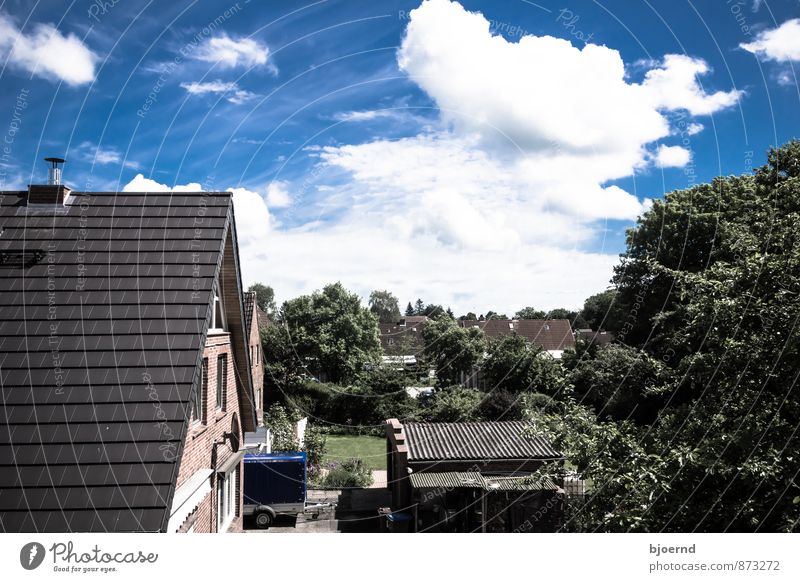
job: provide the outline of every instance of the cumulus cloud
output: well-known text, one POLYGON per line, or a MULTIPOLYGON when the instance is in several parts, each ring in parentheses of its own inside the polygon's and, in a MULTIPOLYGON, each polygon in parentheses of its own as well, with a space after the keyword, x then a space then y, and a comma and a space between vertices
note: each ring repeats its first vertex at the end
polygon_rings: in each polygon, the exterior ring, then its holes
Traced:
POLYGON ((262 66, 268 63, 270 52, 267 46, 253 39, 245 38, 232 38, 225 34, 221 36, 210 38, 200 47, 195 55, 196 59, 203 61, 217 64, 223 68, 250 67, 262 66))
POLYGON ((657 150, 654 159, 657 166, 661 168, 682 167, 688 164, 691 159, 691 151, 680 146, 672 146, 660 145, 657 150))
POLYGON ((226 100, 234 104, 241 104, 257 96, 253 93, 242 89, 234 82, 225 82, 218 80, 207 82, 187 82, 181 83, 181 87, 185 89, 188 93, 200 95, 205 94, 224 94, 226 100))
POLYGON ((785 22, 778 27, 761 32, 752 43, 740 43, 740 47, 747 51, 757 55, 766 60, 781 62, 800 61, 800 17, 785 22))
POLYGON ((0 57, 9 62, 12 66, 26 71, 38 77, 53 80, 57 79, 73 86, 81 85, 93 81, 95 76, 95 63, 100 59, 75 34, 64 35, 51 24, 47 23, 33 24, 28 32, 22 32, 8 15, 0 13, 0 57))
POLYGON ((290 206, 292 202, 291 197, 288 191, 286 182, 282 181, 272 181, 267 188, 267 196, 266 201, 269 207, 276 208, 284 208, 290 206))
POLYGON ((123 188, 122 192, 144 192, 148 193, 161 192, 199 192, 203 190, 201 184, 197 183, 190 183, 183 185, 176 185, 172 187, 155 181, 149 178, 145 178, 140 172, 128 183, 123 188))

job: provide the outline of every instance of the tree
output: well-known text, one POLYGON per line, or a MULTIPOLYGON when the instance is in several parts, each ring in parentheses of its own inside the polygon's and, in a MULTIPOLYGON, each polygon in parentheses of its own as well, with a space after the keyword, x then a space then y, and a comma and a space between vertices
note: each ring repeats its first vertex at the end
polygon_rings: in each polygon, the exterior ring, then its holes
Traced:
POLYGON ((247 291, 254 292, 256 296, 256 303, 268 316, 273 317, 276 311, 276 306, 274 296, 274 291, 272 287, 264 285, 260 283, 251 284, 247 291))
POLYGON ((273 404, 268 410, 265 415, 265 424, 270 429, 272 436, 272 450, 275 452, 296 452, 300 450, 300 444, 294 434, 294 424, 300 419, 294 410, 290 410, 279 404, 273 404))
POLYGON ((517 312, 514 317, 517 319, 545 319, 547 315, 545 311, 539 310, 532 307, 525 307, 517 312))
POLYGON ((625 312, 616 297, 617 293, 616 289, 612 289, 593 295, 586 299, 583 308, 580 313, 580 317, 584 320, 586 327, 596 330, 604 329, 608 331, 617 332, 623 324, 626 317, 625 312))
POLYGON ((375 364, 381 357, 376 316, 361 305, 358 295, 347 291, 340 283, 325 286, 322 290, 285 302, 281 309, 278 323, 284 327, 293 352, 293 357, 306 365, 309 371, 327 381, 346 384, 354 381, 368 363, 375 364))
POLYGON ((425 345, 425 356, 435 367, 438 381, 445 385, 451 385, 460 383, 462 374, 469 374, 473 372, 481 360, 485 347, 485 340, 482 331, 474 327, 468 328, 460 327, 454 320, 444 317, 433 320, 424 327, 422 334, 425 345))
POLYGON ((376 315, 380 323, 394 323, 398 321, 401 316, 398 299, 390 292, 385 290, 374 290, 370 295, 369 299, 370 311, 376 315))
POLYGON ((461 321, 466 320, 470 321, 474 321, 478 319, 478 316, 473 312, 468 312, 467 314, 463 315, 458 318, 461 321))
POLYGON ((414 314, 414 308, 411 303, 412 302, 409 302, 406 308, 405 313, 406 316, 413 316, 414 314))
POLYGON ((518 393, 526 391, 552 394, 559 390, 561 373, 559 364, 539 347, 531 344, 523 337, 516 335, 509 335, 488 341, 487 354, 481 366, 481 371, 484 385, 483 389, 488 392, 498 389, 511 393, 518 393))
POLYGON ((486 313, 485 320, 498 319, 508 319, 507 315, 497 313, 491 310, 486 313))
POLYGON ((425 304, 419 297, 415 303, 414 310, 414 315, 424 315, 425 308, 425 304))
POLYGON ((651 423, 655 418, 655 414, 663 404, 663 396, 671 389, 671 380, 669 370, 659 361, 637 349, 618 344, 611 344, 595 351, 594 357, 584 357, 577 360, 568 377, 574 387, 575 395, 579 402, 592 406, 600 417, 610 417, 621 420, 630 418, 642 424, 651 423))
POLYGON ((436 390, 432 396, 424 400, 419 413, 422 419, 429 422, 461 422, 480 420, 479 410, 481 402, 481 394, 474 389, 456 385, 436 390))
POLYGON ((447 316, 447 311, 443 306, 435 304, 427 304, 420 315, 429 316, 427 317, 433 318, 441 316, 447 316))
MULTIPOLYGON (((793 141, 768 153, 768 163, 750 176, 717 178, 710 183, 670 193, 639 218, 636 227, 628 232, 627 247, 613 277, 626 318, 617 335, 673 369, 677 382, 669 397, 670 404, 649 431, 647 446, 661 461, 653 461, 652 471, 657 477, 666 458, 670 490, 658 492, 647 501, 641 519, 648 527, 680 531, 793 531, 800 522, 797 475, 800 470, 800 456, 793 445, 800 419, 800 401, 792 394, 800 372, 800 301, 800 235, 796 226, 800 215, 800 142, 793 141)), ((632 491, 628 496, 636 504, 638 495, 632 491)))

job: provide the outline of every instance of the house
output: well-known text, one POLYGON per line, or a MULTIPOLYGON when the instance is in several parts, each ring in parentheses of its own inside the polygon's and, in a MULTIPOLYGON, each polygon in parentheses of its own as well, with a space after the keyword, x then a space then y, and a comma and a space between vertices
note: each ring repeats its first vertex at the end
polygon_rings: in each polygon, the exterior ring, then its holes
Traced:
POLYGON ((244 307, 245 335, 248 339, 256 413, 258 426, 264 426, 264 361, 261 340, 261 326, 259 322, 259 311, 263 312, 258 306, 256 301, 257 297, 254 292, 245 292, 243 301, 244 307))
POLYGON ((394 323, 380 323, 379 326, 381 346, 384 354, 382 359, 384 364, 412 370, 417 370, 419 358, 424 349, 424 339, 421 333, 429 321, 428 316, 404 316, 394 323))
POLYGON ((401 423, 395 418, 386 421, 387 447, 387 480, 392 496, 392 516, 397 524, 408 524, 407 531, 434 532, 519 532, 556 531, 562 523, 564 492, 547 473, 563 474, 563 456, 543 437, 532 434, 532 424, 523 421, 434 423, 401 423))
POLYGON ((554 319, 550 320, 540 319, 489 319, 484 321, 474 320, 462 320, 458 323, 463 327, 476 327, 482 330, 487 337, 496 338, 515 334, 521 336, 531 343, 538 346, 556 359, 560 359, 566 349, 575 348, 575 340, 569 320, 563 319, 554 319))
POLYGON ((0 430, 0 530, 7 532, 217 532, 241 530, 242 434, 256 429, 256 414, 232 200, 230 192, 159 193, 74 192, 60 182, 56 158, 47 185, 31 185, 27 191, 0 192, 0 391, 4 407, 0 430))
POLYGON ((576 333, 576 339, 584 341, 587 345, 599 347, 603 347, 615 341, 615 334, 604 330, 595 331, 591 329, 579 329, 576 333))

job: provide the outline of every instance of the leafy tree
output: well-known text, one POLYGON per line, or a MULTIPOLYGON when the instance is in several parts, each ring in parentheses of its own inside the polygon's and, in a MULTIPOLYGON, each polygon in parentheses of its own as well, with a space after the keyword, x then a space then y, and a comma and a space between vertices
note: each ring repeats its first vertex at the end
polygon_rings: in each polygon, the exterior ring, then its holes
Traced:
POLYGON ((276 313, 276 306, 274 296, 274 291, 272 287, 264 285, 260 283, 251 284, 247 291, 254 292, 256 296, 256 304, 271 317, 276 313))
POLYGON ((414 308, 411 303, 412 302, 409 302, 406 308, 405 313, 406 316, 410 316, 414 315, 414 308))
POLYGON ((495 313, 495 312, 490 310, 486 314, 485 318, 486 320, 497 319, 508 319, 508 317, 504 314, 495 313))
POLYGON ((381 356, 376 316, 361 305, 358 295, 349 292, 339 283, 327 285, 320 291, 285 302, 280 311, 279 322, 285 328, 294 358, 307 365, 309 370, 332 382, 341 383, 352 383, 367 364, 377 362, 381 356))
POLYGON ((515 319, 544 319, 548 316, 545 311, 539 310, 532 307, 525 307, 517 312, 515 315, 515 319))
POLYGON ((617 299, 617 293, 616 289, 612 289, 591 296, 585 300, 584 306, 579 315, 585 323, 586 327, 596 330, 602 329, 614 332, 618 331, 624 323, 626 316, 625 310, 617 299))
POLYGON ((497 388, 484 395, 479 408, 479 413, 482 419, 492 421, 502 421, 519 420, 523 418, 524 411, 523 400, 520 394, 516 394, 501 388, 497 388))
POLYGON ((650 423, 663 403, 663 395, 670 389, 670 373, 663 363, 634 348, 617 344, 611 344, 596 351, 594 357, 585 357, 577 360, 569 376, 574 388, 576 398, 581 402, 592 406, 599 416, 620 419, 631 418, 641 423, 650 423))
POLYGON ((482 357, 485 347, 485 340, 482 331, 476 328, 463 328, 451 319, 445 317, 433 320, 424 327, 422 334, 425 345, 425 355, 428 361, 435 367, 438 380, 445 385, 458 384, 461 380, 461 373, 469 374, 476 368, 482 357))
POLYGON ((465 315, 461 315, 458 319, 462 321, 465 320, 474 321, 478 319, 478 316, 473 312, 469 312, 465 315))
POLYGON ((529 391, 552 394, 558 390, 561 383, 561 373, 559 364, 539 347, 530 343, 519 335, 509 335, 489 341, 487 354, 481 366, 481 370, 485 391, 489 392, 498 389, 513 393, 529 391))
POLYGON ((425 309, 425 304, 419 297, 415 303, 413 316, 414 315, 424 315, 425 309))
POLYGON ((439 389, 430 397, 423 401, 419 414, 422 419, 429 422, 462 422, 480 420, 479 410, 481 402, 481 395, 477 390, 456 385, 450 387, 439 389))
POLYGON ((265 364, 265 384, 271 388, 265 393, 276 402, 286 400, 287 395, 291 394, 304 375, 309 374, 308 363, 303 357, 298 354, 292 335, 286 325, 280 320, 262 330, 261 338, 265 364))
POLYGON ((394 323, 398 321, 401 316, 398 299, 390 292, 385 290, 374 290, 370 295, 369 299, 370 311, 376 315, 379 322, 386 323, 394 323))
POLYGON ((447 310, 441 305, 433 304, 426 305, 421 314, 432 318, 443 316, 447 316, 448 314, 447 310))
POLYGON ((768 163, 751 176, 717 178, 712 183, 670 193, 643 215, 627 236, 627 250, 613 277, 620 301, 628 315, 618 335, 672 368, 678 381, 666 407, 648 435, 652 454, 668 460, 669 491, 654 495, 641 519, 651 527, 680 531, 792 531, 800 521, 800 504, 796 504, 800 458, 794 445, 800 423, 800 401, 792 395, 800 372, 800 302, 796 301, 800 288, 800 142, 794 141, 769 153, 768 163))
POLYGON ((265 414, 265 423, 272 433, 272 450, 275 452, 296 452, 300 450, 300 444, 295 437, 293 428, 299 417, 294 410, 290 410, 279 404, 273 404, 265 414))

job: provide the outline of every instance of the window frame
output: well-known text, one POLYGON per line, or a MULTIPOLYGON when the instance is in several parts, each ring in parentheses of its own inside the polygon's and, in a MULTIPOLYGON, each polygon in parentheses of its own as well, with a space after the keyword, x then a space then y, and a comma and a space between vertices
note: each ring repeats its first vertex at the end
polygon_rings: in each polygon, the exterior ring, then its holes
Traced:
POLYGON ((227 353, 222 353, 217 356, 217 375, 216 398, 216 410, 227 411, 227 390, 228 368, 228 362, 227 353))

